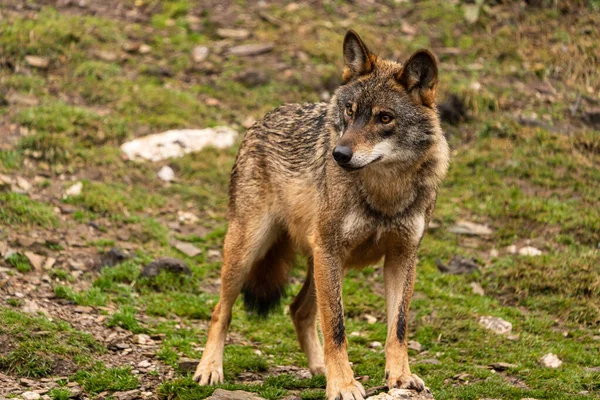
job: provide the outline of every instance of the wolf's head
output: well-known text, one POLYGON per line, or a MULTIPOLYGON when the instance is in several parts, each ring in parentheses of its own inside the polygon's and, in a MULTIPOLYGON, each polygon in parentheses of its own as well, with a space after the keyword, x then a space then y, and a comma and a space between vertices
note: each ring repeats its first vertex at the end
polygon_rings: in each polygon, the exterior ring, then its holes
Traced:
POLYGON ((332 156, 338 164, 347 169, 359 169, 375 163, 395 163, 408 166, 416 163, 425 155, 441 133, 435 103, 438 76, 437 63, 434 56, 428 50, 418 50, 403 64, 381 59, 371 53, 357 34, 351 30, 345 36, 343 47, 345 66, 343 76, 344 84, 335 91, 328 112, 334 127, 337 140, 332 156))

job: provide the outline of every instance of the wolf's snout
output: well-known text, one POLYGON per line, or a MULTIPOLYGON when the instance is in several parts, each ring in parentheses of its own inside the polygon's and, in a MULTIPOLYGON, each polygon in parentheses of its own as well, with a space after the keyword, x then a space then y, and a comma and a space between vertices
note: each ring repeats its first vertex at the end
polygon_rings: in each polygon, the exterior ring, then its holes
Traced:
POLYGON ((353 154, 351 149, 350 147, 337 145, 335 147, 333 151, 333 156, 336 162, 340 165, 345 165, 349 163, 352 158, 353 154))

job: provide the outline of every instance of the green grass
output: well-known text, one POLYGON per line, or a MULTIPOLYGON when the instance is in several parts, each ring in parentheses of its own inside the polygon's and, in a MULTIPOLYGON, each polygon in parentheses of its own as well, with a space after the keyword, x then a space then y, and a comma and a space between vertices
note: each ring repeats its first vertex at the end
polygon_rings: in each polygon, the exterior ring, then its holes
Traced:
MULTIPOLYGON (((77 279, 59 264, 48 272, 55 297, 61 302, 92 307, 106 316, 106 330, 118 327, 134 333, 164 334, 155 357, 174 368, 180 356, 199 358, 206 339, 206 327, 217 299, 220 262, 208 261, 208 250, 222 248, 226 228, 228 182, 238 146, 224 150, 209 149, 161 163, 140 163, 123 160, 118 146, 125 140, 168 129, 229 125, 238 128, 248 117, 257 118, 284 102, 314 101, 341 82, 343 32, 350 27, 359 31, 373 52, 402 61, 417 48, 434 47, 440 60, 440 98, 451 92, 463 96, 470 117, 458 127, 445 126, 454 156, 449 174, 440 191, 434 219, 442 224, 423 239, 409 337, 422 344, 424 353, 410 352, 412 370, 423 378, 438 399, 589 399, 599 392, 600 374, 585 369, 599 366, 600 280, 600 131, 578 123, 579 115, 593 107, 600 89, 596 55, 600 48, 596 2, 582 1, 560 15, 550 2, 539 8, 525 6, 515 25, 511 5, 486 4, 476 24, 464 23, 464 4, 431 0, 413 3, 381 2, 377 6, 333 1, 321 6, 268 4, 262 11, 283 21, 282 28, 256 17, 250 42, 276 42, 273 52, 256 58, 226 56, 227 42, 218 42, 217 27, 246 27, 243 19, 216 23, 210 11, 198 15, 195 3, 185 0, 135 2, 148 21, 62 13, 46 6, 34 17, 10 13, 0 21, 0 45, 7 68, 0 69, 2 91, 34 95, 40 102, 35 106, 0 106, 5 126, 23 130, 0 149, 0 170, 4 175, 38 177, 32 196, 0 191, 0 239, 15 248, 13 234, 55 236, 95 221, 103 231, 85 240, 85 253, 128 244, 136 256, 118 265, 88 272, 77 279), (191 266, 191 275, 163 273, 154 278, 140 278, 142 267, 159 256, 181 257, 191 266), (435 260, 450 260, 455 255, 477 258, 481 272, 467 276, 445 276, 436 269, 435 260), (447 227, 462 219, 488 224, 494 232, 489 238, 467 238, 449 233, 447 227), (485 314, 510 320, 516 340, 487 333, 477 322, 485 314), (249 69, 261 69, 269 78, 265 84, 247 88, 236 76, 249 69), (536 258, 506 254, 506 245, 524 245, 529 240, 545 254, 536 258), (204 252, 191 260, 169 245, 172 239, 191 242, 204 252), (543 369, 536 360, 551 351, 565 362, 558 370, 543 369), (140 41, 152 46, 149 54, 120 52, 124 41, 140 41), (26 66, 25 55, 48 56, 50 67, 44 72, 26 66), (514 117, 535 112, 547 128, 521 126, 514 117), (211 49, 205 64, 195 66, 189 55, 197 44, 211 49), (179 225, 176 218, 179 210, 192 212, 200 218, 196 225, 179 225), (155 175, 167 163, 178 179, 167 185, 155 175), (83 181, 82 195, 63 199, 62 194, 75 181, 83 181), (484 366, 500 361, 516 364, 504 374, 494 373, 484 366), (569 115, 578 93, 586 95, 575 119, 569 115), (58 214, 53 209, 61 202, 74 206, 74 214, 58 214), (97 50, 116 52, 118 60, 111 62, 99 59, 97 50), (472 294, 472 281, 484 287, 485 297, 472 294), (397 21, 409 23, 416 34, 404 34, 397 21), (537 86, 552 85, 557 94, 538 93, 537 86), (467 372, 469 383, 460 383, 453 376, 467 372), (521 380, 526 386, 513 385, 507 377, 521 380), (489 257, 492 248, 500 251, 499 257, 489 257), (434 357, 442 364, 422 363, 434 357), (80 289, 80 279, 92 284, 80 289)), ((59 320, 20 313, 24 301, 10 294, 0 312, 0 344, 8 350, 0 356, 0 372, 18 376, 45 377, 66 366, 65 375, 80 383, 88 396, 138 388, 139 381, 126 364, 108 368, 92 362, 104 349, 90 337, 59 320)), ((307 366, 287 311, 303 275, 301 259, 280 311, 264 322, 247 317, 239 301, 234 307, 231 341, 225 351, 225 389, 244 389, 271 400, 294 394, 304 399, 324 399, 325 378, 299 379, 289 375, 268 377, 268 369, 278 365, 307 366), (265 374, 264 385, 243 385, 236 379, 243 371, 265 374)), ((384 383, 384 354, 368 348, 370 341, 386 341, 385 307, 381 267, 349 272, 344 284, 344 308, 349 336, 349 351, 355 374, 369 376, 366 388, 384 383), (364 314, 376 316, 378 323, 369 325, 364 314)), ((199 386, 178 369, 174 377, 155 388, 163 399, 207 398, 216 388, 199 386)), ((1 264, 34 275, 21 248, 1 264)), ((72 257, 73 248, 61 242, 34 249, 44 255, 72 257)), ((68 397, 66 388, 54 388, 48 395, 56 400, 68 397)), ((253 5, 242 1, 231 3, 240 12, 253 5)))
POLYGON ((45 227, 51 227, 56 226, 58 222, 52 207, 48 204, 30 199, 28 196, 11 192, 9 193, 0 193, 0 203, 2 206, 0 209, 0 223, 7 225, 17 225, 45 227))
POLYGON ((30 377, 44 377, 57 372, 62 374, 75 371, 80 367, 90 365, 93 356, 104 352, 104 348, 88 334, 73 329, 68 323, 61 321, 49 321, 46 317, 28 315, 19 311, 5 308, 0 306, 0 317, 3 323, 0 327, 0 339, 5 350, 0 357, 0 370, 7 373, 30 377))
POLYGON ((32 267, 27 257, 19 253, 15 253, 10 256, 6 258, 7 263, 22 273, 26 273, 31 271, 32 267))
POLYGON ((74 375, 72 379, 80 383, 83 388, 88 392, 92 394, 96 394, 105 391, 125 391, 135 389, 139 386, 139 381, 137 377, 131 373, 131 367, 106 368, 100 362, 89 371, 81 371, 74 375))

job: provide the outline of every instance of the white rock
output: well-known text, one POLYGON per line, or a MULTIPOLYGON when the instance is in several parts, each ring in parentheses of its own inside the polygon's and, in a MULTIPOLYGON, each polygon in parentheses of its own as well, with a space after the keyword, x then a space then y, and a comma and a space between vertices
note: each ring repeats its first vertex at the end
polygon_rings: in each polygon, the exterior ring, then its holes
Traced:
POLYGON ((542 364, 544 367, 553 368, 557 368, 561 366, 562 362, 556 355, 552 353, 549 353, 545 355, 540 359, 541 366, 542 364))
POLYGON ((35 400, 40 399, 41 395, 35 392, 29 391, 21 394, 21 397, 26 400, 35 400))
POLYGON ((407 342, 407 345, 408 349, 415 350, 413 351, 421 352, 422 348, 422 346, 419 342, 411 340, 407 342))
POLYGON ((509 322, 497 317, 487 316, 482 316, 479 321, 480 325, 481 325, 486 329, 490 330, 497 334, 509 334, 512 330, 512 324, 509 322))
POLYGON ((202 46, 196 46, 192 51, 192 60, 196 63, 202 62, 203 61, 207 58, 209 54, 209 50, 208 47, 202 46))
POLYGON ((178 217, 178 221, 184 224, 194 224, 198 222, 199 218, 194 214, 190 212, 184 211, 179 210, 177 213, 178 217))
POLYGON ((451 226, 448 230, 452 233, 468 235, 479 236, 486 236, 492 234, 492 230, 488 227, 484 225, 478 224, 468 221, 459 221, 451 226))
POLYGON ((72 197, 80 196, 83 188, 83 184, 80 180, 67 189, 64 194, 63 198, 72 197))
POLYGON ((377 341, 374 341, 369 344, 370 349, 371 348, 374 349, 378 348, 382 348, 383 346, 381 342, 377 341))
POLYGON ((171 158, 181 157, 186 154, 199 151, 208 146, 213 146, 220 149, 230 147, 234 144, 238 132, 228 127, 214 127, 216 128, 196 129, 172 130, 161 133, 154 134, 132 140, 121 145, 121 150, 130 160, 142 160, 159 161, 171 158))
POLYGON ((139 362, 137 366, 139 368, 148 368, 152 366, 152 365, 148 360, 144 360, 140 362, 139 362))
POLYGON ((32 185, 25 179, 19 176, 17 176, 16 180, 17 186, 23 190, 23 191, 28 192, 31 190, 32 185))
POLYGON ((145 334, 138 334, 133 336, 133 341, 134 343, 144 345, 152 342, 152 340, 149 335, 145 334))
POLYGON ((521 248, 518 253, 521 255, 528 256, 537 256, 542 255, 542 251, 534 247, 530 246, 526 246, 526 247, 521 248))
POLYGON ((367 314, 365 314, 364 317, 366 320, 368 324, 375 324, 377 322, 377 318, 371 315, 367 314))
POLYGON ((499 251, 496 249, 491 249, 490 252, 490 257, 493 258, 497 258, 499 255, 499 251))
POLYGON ((152 47, 146 44, 142 44, 141 46, 140 44, 139 50, 138 50, 140 54, 147 54, 151 52, 152 51, 152 47))
POLYGON ((162 167, 158 173, 158 177, 164 181, 169 182, 173 180, 175 176, 175 174, 172 168, 166 165, 162 167))
POLYGON ((473 293, 482 296, 486 295, 485 294, 484 290, 480 284, 476 282, 471 282, 470 287, 471 285, 472 291, 473 293))
POLYGON ((471 89, 477 92, 481 90, 482 84, 476 81, 472 83, 471 82, 470 88, 471 86, 471 89))
POLYGON ((507 253, 512 254, 516 254, 517 252, 517 247, 514 245, 509 245, 511 246, 507 246, 506 249, 507 253))
POLYGON ((408 399, 419 400, 423 400, 434 399, 429 389, 426 388, 426 390, 420 393, 412 390, 406 389, 392 389, 387 393, 381 393, 375 396, 368 397, 366 400, 404 400, 408 399))

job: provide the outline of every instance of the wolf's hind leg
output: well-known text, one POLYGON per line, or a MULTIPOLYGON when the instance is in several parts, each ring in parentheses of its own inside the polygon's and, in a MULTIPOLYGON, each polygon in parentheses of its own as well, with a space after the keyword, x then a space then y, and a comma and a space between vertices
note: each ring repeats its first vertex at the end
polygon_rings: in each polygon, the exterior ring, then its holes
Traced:
POLYGON ((306 355, 309 368, 313 375, 325 374, 325 365, 322 345, 319 339, 317 331, 317 311, 316 292, 313 271, 314 269, 312 256, 308 261, 308 269, 306 279, 300 291, 290 306, 291 315, 300 345, 306 355))

